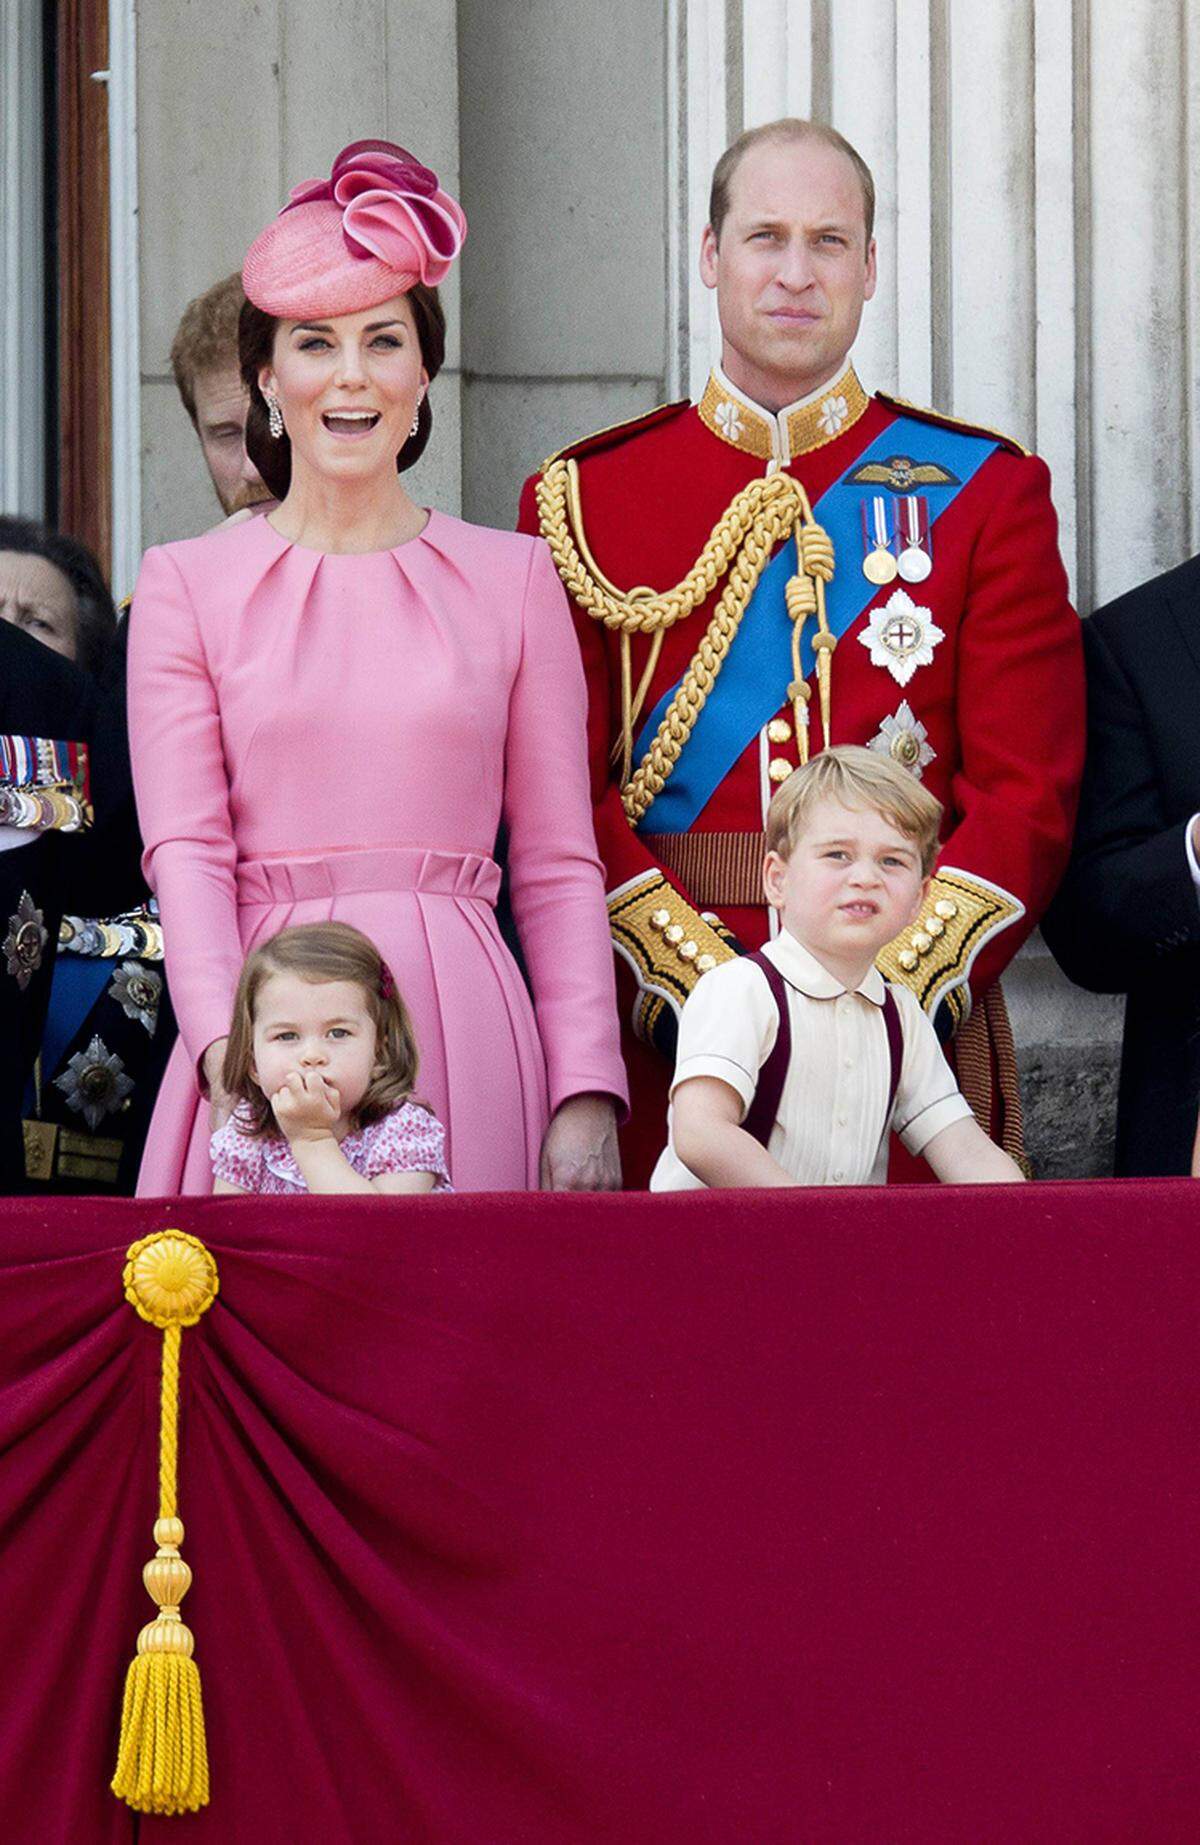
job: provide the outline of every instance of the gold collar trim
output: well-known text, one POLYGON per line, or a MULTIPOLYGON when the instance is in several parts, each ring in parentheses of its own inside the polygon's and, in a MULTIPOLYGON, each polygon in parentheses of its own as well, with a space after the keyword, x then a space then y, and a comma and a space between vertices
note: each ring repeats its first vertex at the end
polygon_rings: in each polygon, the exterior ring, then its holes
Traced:
POLYGON ((860 419, 870 402, 851 364, 839 376, 824 387, 774 415, 755 405, 732 385, 719 366, 713 368, 697 408, 702 421, 722 441, 765 462, 782 465, 833 440, 860 419))

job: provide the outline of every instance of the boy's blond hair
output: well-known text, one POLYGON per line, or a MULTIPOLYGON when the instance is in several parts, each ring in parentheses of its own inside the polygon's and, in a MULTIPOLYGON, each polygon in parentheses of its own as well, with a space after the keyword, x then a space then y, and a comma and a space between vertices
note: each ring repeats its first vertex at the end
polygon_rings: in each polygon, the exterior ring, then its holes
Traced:
POLYGON ((843 745, 824 750, 792 773, 773 796, 766 820, 766 850, 789 859, 816 803, 831 798, 850 810, 870 810, 882 815, 919 849, 923 877, 932 873, 938 851, 943 805, 908 772, 888 758, 860 745, 843 745))

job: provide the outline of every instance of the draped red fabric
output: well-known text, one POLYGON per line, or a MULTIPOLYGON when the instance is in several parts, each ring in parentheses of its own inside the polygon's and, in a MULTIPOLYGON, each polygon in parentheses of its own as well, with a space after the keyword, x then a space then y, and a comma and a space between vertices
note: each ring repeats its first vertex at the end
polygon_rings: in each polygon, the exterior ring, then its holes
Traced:
POLYGON ((796 1845, 800 1841, 1189 1841, 1200 1835, 1197 1345, 1200 1266, 1196 1188, 1176 1181, 970 1190, 337 1201, 9 1202, 0 1208, 0 1837, 14 1845, 300 1845, 382 1840, 435 1845, 796 1845), (183 1340, 180 1505, 195 1585, 186 1605, 204 1685, 214 1797, 202 1815, 137 1820, 110 1793, 123 1673, 150 1605, 140 1584, 156 1509, 158 1335, 121 1300, 122 1255, 132 1239, 171 1224, 204 1238, 221 1265, 220 1301, 183 1340))

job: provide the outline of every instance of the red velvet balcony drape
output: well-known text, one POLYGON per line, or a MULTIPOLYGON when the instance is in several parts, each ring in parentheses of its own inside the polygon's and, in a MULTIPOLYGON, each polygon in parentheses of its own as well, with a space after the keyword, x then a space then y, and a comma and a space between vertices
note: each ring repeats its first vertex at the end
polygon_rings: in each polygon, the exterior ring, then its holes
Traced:
POLYGON ((14 1845, 299 1845, 394 1839, 409 1845, 796 1845, 800 1841, 1191 1841, 1200 1834, 1197 1395, 1200 1193, 1180 1181, 975 1190, 593 1198, 5 1203, 0 1213, 0 1837, 14 1845), (159 1336, 121 1301, 122 1253, 134 1238, 171 1223, 204 1238, 221 1264, 220 1301, 184 1338, 180 1501, 195 1584, 186 1606, 204 1682, 214 1799, 201 1816, 137 1820, 109 1794, 124 1669, 150 1605, 139 1582, 154 1519, 159 1336))

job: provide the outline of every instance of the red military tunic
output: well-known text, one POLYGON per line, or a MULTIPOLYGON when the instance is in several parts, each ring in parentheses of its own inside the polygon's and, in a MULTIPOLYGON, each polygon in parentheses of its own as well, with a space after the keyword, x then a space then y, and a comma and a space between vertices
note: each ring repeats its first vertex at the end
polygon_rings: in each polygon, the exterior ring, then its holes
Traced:
POLYGON ((809 670, 810 748, 853 742, 888 752, 920 777, 946 808, 938 875, 917 927, 879 957, 888 976, 911 984, 945 1033, 960 1031, 960 1078, 995 1133, 1020 1131, 1000 1110, 1006 1023, 991 1002, 970 1015, 1044 912, 1067 859, 1084 749, 1084 693, 1079 624, 1069 604, 1046 465, 1006 439, 864 392, 850 367, 827 388, 771 417, 714 371, 699 405, 674 404, 572 446, 525 485, 519 523, 546 536, 574 602, 589 691, 589 741, 598 843, 605 862, 614 944, 624 965, 621 987, 632 1109, 623 1149, 627 1185, 643 1185, 663 1143, 674 1017, 696 978, 731 951, 725 931, 750 948, 767 938, 770 918, 759 885, 764 817, 772 792, 801 758, 797 718, 806 710, 777 639, 760 643, 764 622, 786 625, 781 588, 751 580, 790 539, 764 531, 743 490, 781 471, 803 486, 817 519, 838 526, 826 603, 842 611, 828 679, 829 735, 821 723, 821 690, 809 670), (915 537, 932 567, 923 581, 870 583, 863 570, 880 521, 894 558, 915 537), (726 629, 742 620, 716 664, 700 643, 725 591, 726 629), (707 575, 690 597, 668 598, 708 548, 707 575), (654 732, 674 761, 642 771, 654 732), (755 516, 759 556, 737 545, 755 516), (715 560, 709 536, 729 510, 715 560), (640 706, 635 698, 648 663, 652 671, 640 706), (624 662, 620 628, 633 628, 624 662))

